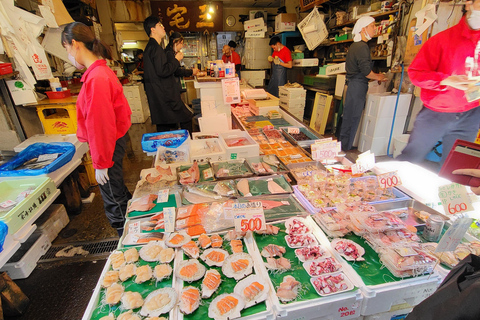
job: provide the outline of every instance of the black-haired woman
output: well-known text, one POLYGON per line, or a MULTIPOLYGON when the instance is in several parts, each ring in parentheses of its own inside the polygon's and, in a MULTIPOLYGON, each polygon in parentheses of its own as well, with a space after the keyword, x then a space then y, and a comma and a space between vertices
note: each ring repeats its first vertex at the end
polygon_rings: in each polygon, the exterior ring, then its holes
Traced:
POLYGON ((66 26, 61 36, 61 40, 73 65, 80 70, 87 68, 81 79, 82 87, 78 96, 76 105, 77 111, 77 136, 79 140, 89 144, 96 179, 99 185, 104 202, 105 213, 112 227, 116 229, 120 237, 123 232, 127 203, 131 196, 124 182, 122 164, 126 146, 125 135, 131 125, 131 111, 123 92, 123 88, 117 77, 107 65, 105 59, 112 59, 111 49, 103 41, 96 39, 88 26, 79 22, 73 22, 66 26))

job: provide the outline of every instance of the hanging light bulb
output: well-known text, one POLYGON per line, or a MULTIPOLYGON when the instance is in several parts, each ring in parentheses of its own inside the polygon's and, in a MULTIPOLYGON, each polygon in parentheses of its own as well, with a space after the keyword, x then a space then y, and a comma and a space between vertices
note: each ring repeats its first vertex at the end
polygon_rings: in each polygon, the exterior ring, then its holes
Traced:
POLYGON ((211 13, 214 13, 215 12, 214 9, 213 5, 210 5, 209 7, 209 11, 207 12, 211 13))
POLYGON ((208 12, 206 16, 208 20, 211 20, 212 16, 210 13, 209 14, 208 12))

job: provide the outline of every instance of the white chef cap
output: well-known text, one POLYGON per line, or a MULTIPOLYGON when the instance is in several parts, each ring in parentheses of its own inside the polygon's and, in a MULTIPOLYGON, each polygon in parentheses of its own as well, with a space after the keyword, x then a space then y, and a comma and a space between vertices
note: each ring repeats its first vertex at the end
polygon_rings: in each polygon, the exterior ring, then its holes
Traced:
POLYGON ((362 40, 361 33, 361 31, 362 29, 370 24, 376 20, 373 17, 369 16, 361 16, 363 17, 359 18, 355 24, 352 32, 354 37, 354 42, 358 42, 362 40))

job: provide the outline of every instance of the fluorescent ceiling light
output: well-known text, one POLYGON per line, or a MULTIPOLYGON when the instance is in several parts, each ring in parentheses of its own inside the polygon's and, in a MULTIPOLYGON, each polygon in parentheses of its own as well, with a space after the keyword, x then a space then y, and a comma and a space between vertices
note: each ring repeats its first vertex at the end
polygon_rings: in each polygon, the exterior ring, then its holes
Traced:
POLYGON ((123 44, 126 45, 136 45, 137 43, 137 41, 124 41, 123 44))

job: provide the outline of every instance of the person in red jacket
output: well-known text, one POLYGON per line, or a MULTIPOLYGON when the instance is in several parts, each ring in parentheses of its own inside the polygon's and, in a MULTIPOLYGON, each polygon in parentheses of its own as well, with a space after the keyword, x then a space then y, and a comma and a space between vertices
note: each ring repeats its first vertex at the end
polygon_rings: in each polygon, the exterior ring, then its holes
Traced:
POLYGON ((62 32, 61 40, 63 45, 66 49, 70 60, 75 67, 80 70, 87 68, 81 79, 82 87, 78 96, 76 105, 77 113, 77 136, 79 141, 88 143, 90 150, 96 179, 99 185, 104 202, 105 213, 112 227, 116 229, 120 237, 123 233, 127 203, 132 196, 124 183, 122 164, 126 146, 125 136, 131 125, 131 110, 123 93, 123 88, 117 77, 107 65, 105 59, 112 59, 110 47, 103 42, 95 38, 89 27, 79 22, 74 22, 67 25, 62 32))
POLYGON ((240 76, 241 66, 241 59, 238 53, 235 52, 234 48, 233 48, 229 45, 225 45, 222 49, 223 55, 222 54, 222 59, 224 63, 230 62, 235 64, 235 69, 236 73, 240 76))
POLYGON ((475 50, 480 40, 480 0, 467 1, 465 6, 466 12, 458 24, 431 37, 423 46, 408 69, 409 77, 414 85, 421 88, 421 99, 424 105, 416 118, 408 144, 397 159, 420 164, 440 139, 443 143, 443 150, 441 164, 445 161, 456 139, 475 141, 480 123, 480 114, 479 101, 467 102, 465 90, 477 81, 468 80, 467 76, 466 61, 475 57, 475 50))

